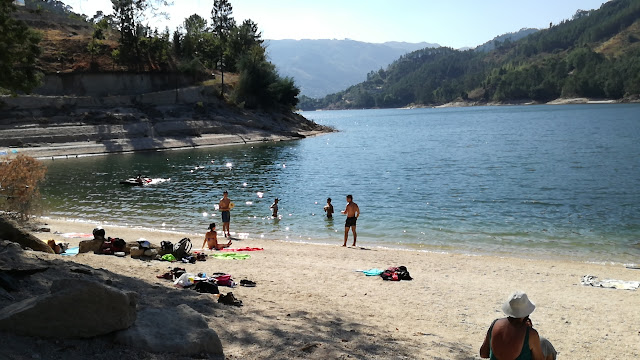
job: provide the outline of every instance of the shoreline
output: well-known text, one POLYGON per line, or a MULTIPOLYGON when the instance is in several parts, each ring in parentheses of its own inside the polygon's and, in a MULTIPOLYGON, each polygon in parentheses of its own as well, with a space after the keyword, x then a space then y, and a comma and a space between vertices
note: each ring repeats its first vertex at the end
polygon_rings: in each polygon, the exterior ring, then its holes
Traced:
MULTIPOLYGON (((501 302, 514 290, 525 290, 537 307, 532 316, 534 327, 553 344, 562 358, 600 359, 605 358, 634 358, 640 355, 640 346, 637 341, 640 319, 637 309, 637 291, 599 288, 581 285, 581 277, 588 274, 603 279, 640 280, 640 271, 616 266, 544 259, 537 260, 483 255, 471 256, 458 254, 322 245, 255 239, 234 241, 233 247, 257 247, 265 250, 250 253, 252 258, 245 260, 208 259, 205 263, 183 264, 189 271, 228 272, 237 281, 247 278, 259 284, 254 288, 221 288, 221 292, 231 291, 245 303, 240 309, 214 304, 194 308, 205 311, 210 327, 217 331, 222 341, 226 357, 249 359, 305 357, 311 359, 353 357, 363 359, 392 359, 400 357, 420 359, 443 358, 475 358, 491 320, 504 315, 499 311, 501 302), (378 277, 368 277, 356 270, 406 265, 413 281, 387 282, 378 277)), ((70 257, 37 253, 39 257, 70 261, 108 270, 117 274, 146 282, 163 296, 163 300, 154 298, 146 288, 137 289, 141 298, 140 307, 154 307, 163 302, 180 303, 194 301, 181 295, 186 289, 177 290, 154 276, 174 264, 156 261, 148 262, 127 258, 86 254, 70 257)), ((105 226, 107 236, 116 236, 132 241, 142 237, 156 244, 163 240, 178 241, 182 234, 105 226)), ((73 243, 82 239, 67 239, 54 232, 91 232, 94 225, 47 219, 52 233, 35 233, 43 240, 51 238, 73 243)), ((199 249, 202 239, 192 238, 194 249, 199 249)), ((213 295, 200 295, 200 302, 213 295)))
MULTIPOLYGON (((625 267, 635 267, 640 266, 640 260, 632 257, 615 259, 597 259, 588 252, 577 254, 558 253, 556 249, 533 250, 525 248, 504 250, 488 250, 478 251, 478 249, 458 247, 452 245, 445 248, 440 246, 423 244, 416 242, 399 244, 395 243, 380 243, 376 241, 368 241, 359 237, 359 247, 363 247, 388 251, 399 251, 468 256, 490 256, 500 258, 508 258, 530 260, 539 260, 570 261, 588 264, 625 267)), ((107 226, 119 229, 161 233, 190 235, 204 238, 205 232, 192 231, 185 229, 178 229, 167 227, 154 227, 150 225, 120 224, 115 222, 76 218, 64 216, 47 216, 36 217, 38 222, 62 222, 76 224, 83 224, 92 228, 98 226, 107 226)), ((279 241, 285 243, 306 244, 324 246, 333 246, 342 242, 342 234, 329 238, 317 238, 313 239, 293 236, 283 239, 278 235, 261 234, 242 231, 240 232, 232 232, 233 236, 243 240, 256 241, 279 241)), ((218 235, 222 236, 220 230, 218 235)))

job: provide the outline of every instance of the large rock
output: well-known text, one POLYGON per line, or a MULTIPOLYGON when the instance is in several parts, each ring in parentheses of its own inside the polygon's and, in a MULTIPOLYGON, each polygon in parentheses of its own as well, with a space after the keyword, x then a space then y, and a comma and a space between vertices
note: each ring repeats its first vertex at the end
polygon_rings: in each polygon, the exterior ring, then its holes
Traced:
POLYGON ((209 328, 204 317, 187 305, 181 304, 175 308, 167 309, 150 308, 140 311, 134 325, 126 330, 116 333, 115 341, 124 344, 140 349, 158 353, 172 353, 191 356, 205 353, 213 355, 223 356, 222 344, 216 332, 209 328))
POLYGON ((102 239, 93 239, 91 240, 84 240, 79 242, 79 248, 78 252, 81 253, 87 253, 89 252, 94 253, 98 253, 101 248, 103 241, 102 239))
POLYGON ((42 295, 9 305, 0 311, 0 330, 26 336, 33 336, 63 338, 87 338, 110 333, 119 330, 126 329, 136 321, 136 294, 131 292, 126 293, 114 288, 92 281, 73 279, 62 279, 53 281, 50 294, 42 295))
POLYGON ((16 221, 0 216, 0 239, 8 240, 19 244, 24 248, 30 248, 36 251, 51 253, 54 253, 53 249, 46 243, 36 237, 27 231, 21 228, 16 221))

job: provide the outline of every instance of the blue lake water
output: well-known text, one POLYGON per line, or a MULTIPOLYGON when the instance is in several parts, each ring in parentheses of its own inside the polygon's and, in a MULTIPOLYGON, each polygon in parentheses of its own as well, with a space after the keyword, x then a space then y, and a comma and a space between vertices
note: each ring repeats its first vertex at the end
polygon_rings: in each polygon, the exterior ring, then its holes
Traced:
POLYGON ((368 247, 379 246, 479 254, 505 254, 529 257, 561 257, 600 262, 640 262, 640 104, 612 105, 520 106, 427 109, 410 109, 304 112, 306 118, 337 128, 339 132, 298 141, 52 160, 47 160, 48 177, 42 192, 47 215, 54 217, 78 218, 124 225, 205 233, 209 222, 222 222, 214 207, 226 189, 236 206, 232 211, 231 230, 249 237, 341 244, 344 232, 344 216, 339 213, 346 206, 345 196, 352 193, 363 214, 358 221, 358 243, 368 247), (118 185, 118 181, 139 173, 171 181, 141 188, 118 185), (322 208, 331 196, 336 212, 334 220, 325 219, 322 208), (280 198, 280 219, 271 219, 269 207, 275 197, 280 198))

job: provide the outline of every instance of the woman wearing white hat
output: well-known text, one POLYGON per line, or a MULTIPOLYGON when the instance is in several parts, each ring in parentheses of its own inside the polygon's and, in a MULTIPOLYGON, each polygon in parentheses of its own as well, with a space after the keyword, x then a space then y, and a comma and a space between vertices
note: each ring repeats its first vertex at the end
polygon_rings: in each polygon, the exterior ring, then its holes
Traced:
POLYGON ((522 360, 526 359, 541 360, 545 360, 542 350, 540 337, 537 331, 532 328, 531 321, 528 316, 534 311, 535 306, 528 298, 524 292, 518 291, 511 294, 507 300, 502 306, 502 310, 509 317, 500 319, 494 320, 487 333, 484 341, 480 349, 480 357, 501 360, 522 360))

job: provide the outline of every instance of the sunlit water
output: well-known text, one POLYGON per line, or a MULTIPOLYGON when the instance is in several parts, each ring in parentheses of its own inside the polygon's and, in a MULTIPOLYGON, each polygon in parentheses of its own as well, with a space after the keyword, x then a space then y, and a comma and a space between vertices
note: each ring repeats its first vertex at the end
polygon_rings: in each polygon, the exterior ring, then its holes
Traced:
POLYGON ((369 247, 380 246, 480 254, 508 254, 529 257, 568 257, 587 261, 640 262, 640 105, 617 105, 520 106, 432 109, 304 112, 304 116, 322 124, 334 126, 339 132, 298 141, 235 146, 48 160, 49 172, 43 191, 48 216, 78 218, 124 225, 204 233, 210 221, 220 224, 220 216, 215 207, 225 189, 236 206, 232 212, 231 231, 247 237, 341 244, 344 232, 345 195, 352 193, 363 214, 358 221, 358 244, 369 247), (129 187, 118 183, 138 173, 171 181, 143 187, 129 187), (326 220, 323 211, 327 196, 332 198, 336 212, 334 220, 326 220), (272 219, 269 207, 275 197, 280 198, 280 219, 272 219))

